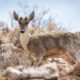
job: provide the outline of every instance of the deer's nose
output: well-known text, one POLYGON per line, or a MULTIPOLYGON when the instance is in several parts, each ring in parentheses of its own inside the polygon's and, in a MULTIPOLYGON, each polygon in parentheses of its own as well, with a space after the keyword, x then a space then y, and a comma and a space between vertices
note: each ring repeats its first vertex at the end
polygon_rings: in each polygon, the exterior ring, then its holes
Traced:
POLYGON ((21 29, 21 33, 24 33, 26 31, 22 30, 21 29))

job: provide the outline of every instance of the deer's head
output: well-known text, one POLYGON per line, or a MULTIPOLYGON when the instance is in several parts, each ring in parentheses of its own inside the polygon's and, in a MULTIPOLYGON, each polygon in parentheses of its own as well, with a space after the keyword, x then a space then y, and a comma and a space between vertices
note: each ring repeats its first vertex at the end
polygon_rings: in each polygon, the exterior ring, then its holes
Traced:
POLYGON ((27 28, 30 21, 33 20, 34 16, 34 11, 28 16, 30 17, 24 17, 26 18, 20 17, 19 16, 14 10, 13 15, 14 19, 17 21, 18 21, 20 28, 20 32, 23 33, 26 31, 26 27, 27 28))

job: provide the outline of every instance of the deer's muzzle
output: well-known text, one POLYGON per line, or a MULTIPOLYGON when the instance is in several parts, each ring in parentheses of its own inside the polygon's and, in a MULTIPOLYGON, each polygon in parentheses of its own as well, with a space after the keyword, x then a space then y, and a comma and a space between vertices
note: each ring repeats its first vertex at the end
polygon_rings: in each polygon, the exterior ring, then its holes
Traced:
POLYGON ((19 32, 23 33, 26 31, 22 30, 19 32))

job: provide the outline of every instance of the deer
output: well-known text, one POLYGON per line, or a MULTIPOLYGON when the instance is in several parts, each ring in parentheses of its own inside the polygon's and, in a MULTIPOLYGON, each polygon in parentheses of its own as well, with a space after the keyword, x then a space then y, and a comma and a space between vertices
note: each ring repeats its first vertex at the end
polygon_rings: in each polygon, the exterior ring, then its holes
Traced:
POLYGON ((29 54, 28 57, 34 53, 36 56, 36 58, 35 65, 38 66, 43 58, 47 53, 49 50, 55 50, 53 49, 63 50, 67 51, 68 54, 71 59, 75 62, 79 63, 80 61, 80 33, 78 32, 73 33, 69 32, 65 32, 62 34, 54 35, 56 36, 48 34, 44 35, 39 35, 35 37, 29 35, 28 31, 27 27, 28 29, 28 24, 34 19, 35 15, 34 11, 32 11, 30 15, 28 16, 30 17, 26 17, 24 18, 19 16, 18 13, 17 14, 14 10, 13 15, 14 19, 19 23, 20 33, 20 42, 25 51, 27 51, 27 54, 29 54))

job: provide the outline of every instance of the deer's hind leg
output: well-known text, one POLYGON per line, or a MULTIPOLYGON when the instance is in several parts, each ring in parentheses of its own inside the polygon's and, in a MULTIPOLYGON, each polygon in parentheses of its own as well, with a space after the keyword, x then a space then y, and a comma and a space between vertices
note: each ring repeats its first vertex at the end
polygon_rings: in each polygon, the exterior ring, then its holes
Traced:
POLYGON ((40 52, 36 59, 36 66, 35 64, 36 67, 39 66, 45 54, 45 52, 41 53, 40 52))

